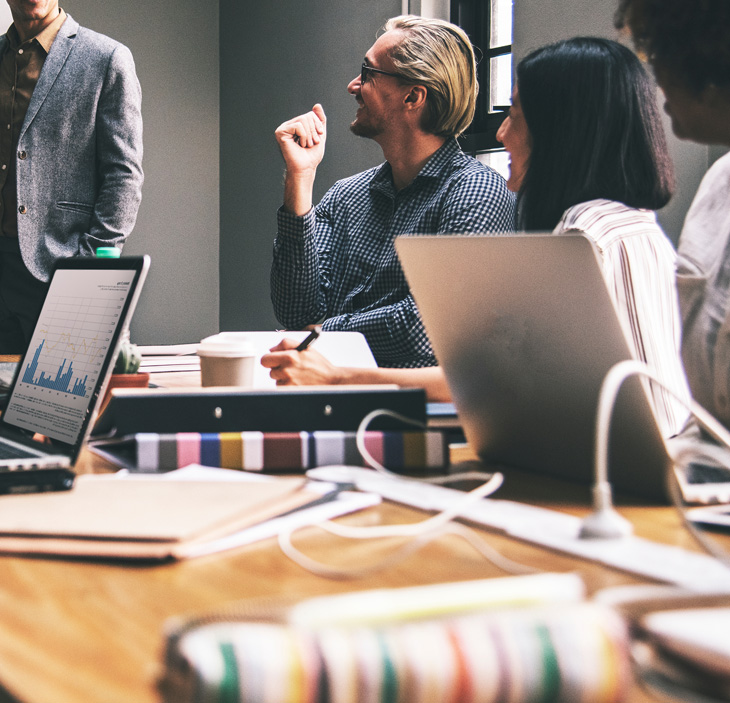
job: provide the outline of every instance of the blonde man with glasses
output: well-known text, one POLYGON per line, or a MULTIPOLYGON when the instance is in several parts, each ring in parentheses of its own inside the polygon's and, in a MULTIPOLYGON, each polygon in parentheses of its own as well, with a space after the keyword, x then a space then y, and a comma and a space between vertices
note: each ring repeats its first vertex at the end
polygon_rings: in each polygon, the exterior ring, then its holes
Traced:
MULTIPOLYGON (((327 125, 323 107, 317 103, 310 112, 284 122, 275 132, 286 166, 283 207, 278 211, 278 226, 271 277, 271 292, 277 319, 289 329, 300 329, 321 321, 323 330, 350 330, 364 333, 380 367, 408 368, 436 366, 436 361, 394 250, 394 237, 407 234, 479 233, 514 230, 514 200, 500 175, 462 152, 456 139, 472 122, 478 88, 474 53, 469 39, 461 29, 445 21, 405 15, 388 20, 375 44, 367 52, 360 71, 347 87, 359 107, 350 128, 355 135, 374 140, 383 149, 384 164, 336 183, 315 207, 311 201, 316 170, 324 155, 327 125)), ((272 375, 280 384, 318 382, 322 379, 290 376, 297 358, 286 341, 266 358, 272 375)))

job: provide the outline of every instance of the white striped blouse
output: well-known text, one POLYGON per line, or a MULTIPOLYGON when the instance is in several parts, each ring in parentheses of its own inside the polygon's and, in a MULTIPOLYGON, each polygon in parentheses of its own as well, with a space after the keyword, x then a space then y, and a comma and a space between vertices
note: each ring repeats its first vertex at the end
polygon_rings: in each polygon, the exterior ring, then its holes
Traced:
MULTIPOLYGON (((555 234, 579 232, 593 241, 601 255, 603 273, 610 296, 635 358, 648 364, 662 381, 689 400, 689 391, 680 356, 681 329, 676 284, 676 252, 658 224, 654 211, 630 208, 620 202, 598 199, 579 204, 568 209, 555 230, 555 234)), ((657 384, 644 381, 649 393, 661 432, 666 438, 675 435, 682 429, 688 417, 688 409, 657 384)))

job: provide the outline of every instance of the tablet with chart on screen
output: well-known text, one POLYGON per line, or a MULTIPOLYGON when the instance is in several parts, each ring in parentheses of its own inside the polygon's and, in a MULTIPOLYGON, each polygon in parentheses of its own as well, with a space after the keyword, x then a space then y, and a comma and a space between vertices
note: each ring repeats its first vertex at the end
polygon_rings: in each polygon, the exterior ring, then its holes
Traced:
POLYGON ((10 391, 8 403, 0 421, 0 491, 4 472, 30 468, 39 469, 72 466, 86 439, 115 360, 122 333, 127 329, 149 267, 149 256, 112 259, 79 258, 60 260, 54 270, 46 297, 27 351, 19 366, 10 391))

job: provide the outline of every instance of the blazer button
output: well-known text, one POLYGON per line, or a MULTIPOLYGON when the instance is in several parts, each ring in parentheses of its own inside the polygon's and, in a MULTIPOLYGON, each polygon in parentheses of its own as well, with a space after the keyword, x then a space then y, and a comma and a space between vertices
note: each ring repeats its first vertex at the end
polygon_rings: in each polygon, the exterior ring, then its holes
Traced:
POLYGON ((18 208, 18 212, 21 214, 26 214, 27 210, 25 206, 24 205, 20 205, 18 208))
POLYGON ((25 160, 27 156, 27 152, 23 150, 22 150, 18 152, 18 155, 19 159, 24 160, 25 160))

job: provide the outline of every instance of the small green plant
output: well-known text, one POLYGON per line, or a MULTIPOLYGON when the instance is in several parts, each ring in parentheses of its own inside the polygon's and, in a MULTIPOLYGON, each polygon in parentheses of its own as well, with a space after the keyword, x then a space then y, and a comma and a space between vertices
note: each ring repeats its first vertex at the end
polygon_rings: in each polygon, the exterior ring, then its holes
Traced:
POLYGON ((141 355, 137 346, 129 341, 124 339, 121 344, 119 352, 113 371, 114 374, 135 374, 139 369, 141 362, 141 355))

